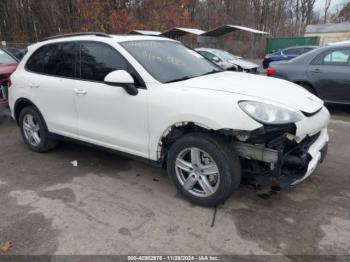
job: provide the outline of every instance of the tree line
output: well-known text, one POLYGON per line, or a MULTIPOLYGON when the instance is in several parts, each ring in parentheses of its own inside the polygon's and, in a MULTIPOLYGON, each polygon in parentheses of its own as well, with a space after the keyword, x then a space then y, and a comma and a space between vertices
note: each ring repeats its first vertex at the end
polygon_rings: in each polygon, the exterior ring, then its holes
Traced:
MULTIPOLYGON (((24 43, 35 42, 45 37, 65 33, 87 31, 95 31, 113 33, 125 33, 134 29, 142 29, 162 31, 175 26, 188 27, 193 27, 206 30, 225 24, 233 24, 251 27, 264 31, 270 32, 272 36, 291 36, 302 35, 307 24, 322 22, 326 19, 338 20, 336 19, 349 20, 349 6, 339 11, 339 14, 329 14, 329 10, 315 11, 315 0, 2 0, 0 7, 0 38, 9 42, 24 43)), ((238 34, 238 40, 245 37, 238 34)))

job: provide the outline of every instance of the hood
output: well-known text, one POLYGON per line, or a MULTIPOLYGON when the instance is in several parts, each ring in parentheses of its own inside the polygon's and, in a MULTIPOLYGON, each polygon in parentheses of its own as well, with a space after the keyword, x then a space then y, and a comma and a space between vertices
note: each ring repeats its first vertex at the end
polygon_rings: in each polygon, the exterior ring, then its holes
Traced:
POLYGON ((232 59, 234 60, 229 60, 228 62, 239 66, 244 69, 249 69, 256 68, 260 67, 258 65, 249 61, 241 59, 232 59))
POLYGON ((12 74, 16 69, 18 64, 16 63, 14 64, 0 64, 0 75, 5 75, 12 74))
POLYGON ((313 113, 320 109, 323 105, 323 101, 296 84, 284 80, 262 76, 249 74, 245 74, 229 71, 194 78, 181 82, 182 86, 205 89, 240 94, 253 97, 250 99, 254 101, 254 97, 273 102, 283 105, 287 107, 307 113, 313 113))

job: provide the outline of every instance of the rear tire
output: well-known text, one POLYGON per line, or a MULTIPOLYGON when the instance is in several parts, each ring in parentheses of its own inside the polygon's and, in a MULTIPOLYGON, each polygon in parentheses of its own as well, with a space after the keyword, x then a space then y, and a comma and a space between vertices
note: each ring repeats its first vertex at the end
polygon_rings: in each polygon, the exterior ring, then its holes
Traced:
POLYGON ((24 142, 28 148, 32 151, 39 153, 45 152, 50 150, 54 148, 57 144, 57 142, 53 140, 49 137, 49 132, 47 128, 46 124, 43 118, 36 108, 32 106, 28 106, 21 110, 19 117, 19 125, 21 132, 22 137, 24 142))
POLYGON ((232 148, 219 137, 212 135, 201 133, 191 133, 182 137, 173 144, 168 152, 167 161, 167 170, 168 174, 174 183, 178 191, 184 195, 191 202, 198 205, 212 207, 221 204, 230 197, 233 192, 238 188, 241 182, 241 170, 240 161, 237 155, 232 148))

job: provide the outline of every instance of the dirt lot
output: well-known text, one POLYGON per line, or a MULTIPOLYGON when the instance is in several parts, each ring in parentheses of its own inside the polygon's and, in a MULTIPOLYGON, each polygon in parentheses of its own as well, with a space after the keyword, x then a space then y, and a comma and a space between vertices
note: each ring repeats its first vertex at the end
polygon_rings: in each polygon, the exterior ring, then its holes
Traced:
POLYGON ((218 207, 215 222, 212 228, 214 210, 191 205, 178 194, 163 171, 149 166, 143 163, 81 146, 63 143, 54 151, 44 154, 37 154, 29 152, 22 143, 17 126, 5 117, 0 125, 0 241, 11 240, 14 248, 7 254, 211 254, 350 254, 350 108, 332 108, 332 118, 329 131, 331 138, 328 158, 310 179, 295 188, 283 191, 264 199, 251 189, 242 186, 223 206, 218 207), (73 167, 70 161, 78 160, 78 167, 73 167))

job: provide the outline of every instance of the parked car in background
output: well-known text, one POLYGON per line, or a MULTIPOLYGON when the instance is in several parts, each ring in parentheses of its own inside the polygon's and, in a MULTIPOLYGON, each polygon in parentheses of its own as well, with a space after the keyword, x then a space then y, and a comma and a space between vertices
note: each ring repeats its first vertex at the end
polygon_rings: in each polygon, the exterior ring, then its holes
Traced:
POLYGON ((231 70, 240 72, 257 73, 258 73, 258 70, 259 66, 254 63, 251 62, 242 58, 242 57, 234 55, 226 51, 218 49, 206 48, 197 48, 196 51, 214 63, 226 70, 231 70))
POLYGON ((17 58, 12 55, 5 50, 4 49, 0 49, 0 104, 4 104, 7 103, 7 97, 9 81, 10 75, 16 70, 19 60, 18 62, 17 58))
POLYGON ((293 59, 287 62, 272 62, 266 72, 270 76, 285 79, 298 84, 328 103, 350 104, 350 44, 345 45, 335 45, 319 48, 308 53, 293 59))
POLYGON ((11 47, 9 48, 5 48, 3 49, 7 51, 7 52, 11 54, 19 60, 21 60, 25 54, 26 54, 27 50, 26 48, 15 48, 11 47))
POLYGON ((270 63, 274 61, 287 61, 317 48, 319 47, 317 46, 295 46, 297 47, 292 47, 286 48, 277 52, 275 52, 271 54, 267 54, 264 59, 262 63, 263 64, 263 68, 266 69, 268 68, 270 63))
POLYGON ((264 76, 225 71, 196 52, 171 39, 151 36, 118 36, 99 33, 82 33, 51 38, 32 45, 11 78, 12 83, 9 94, 9 103, 12 116, 18 123, 24 143, 33 152, 44 152, 53 148, 62 137, 117 151, 153 163, 162 168, 166 168, 169 176, 182 194, 196 205, 214 206, 223 203, 239 186, 243 177, 255 184, 274 185, 285 187, 298 184, 312 174, 327 153, 329 113, 321 100, 301 88, 295 88, 293 83, 264 76))

